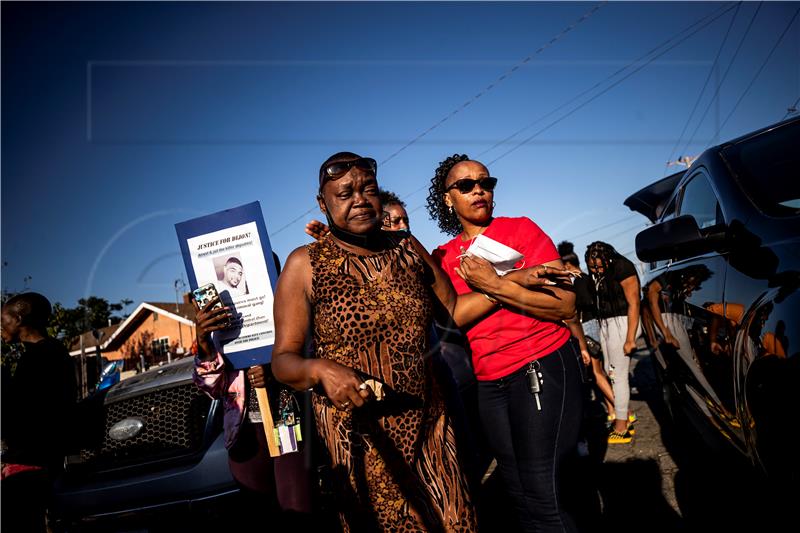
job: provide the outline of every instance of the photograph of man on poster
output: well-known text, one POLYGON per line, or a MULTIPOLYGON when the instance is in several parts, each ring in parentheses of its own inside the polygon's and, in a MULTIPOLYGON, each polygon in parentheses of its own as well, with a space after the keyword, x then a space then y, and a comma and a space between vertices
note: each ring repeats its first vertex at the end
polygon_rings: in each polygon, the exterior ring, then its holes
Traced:
POLYGON ((217 273, 218 284, 218 291, 221 293, 227 290, 231 297, 241 296, 249 293, 244 275, 244 271, 241 259, 237 254, 232 256, 222 256, 214 259, 215 269, 217 273))

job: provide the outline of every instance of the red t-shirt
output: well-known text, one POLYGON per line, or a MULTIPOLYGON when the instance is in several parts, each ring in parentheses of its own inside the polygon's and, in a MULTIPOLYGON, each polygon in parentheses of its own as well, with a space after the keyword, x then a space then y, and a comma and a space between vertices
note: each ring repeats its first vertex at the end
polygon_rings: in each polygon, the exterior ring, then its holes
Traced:
MULTIPOLYGON (((468 331, 467 336, 471 347, 474 371, 478 380, 485 381, 497 379, 508 375, 531 361, 542 357, 561 347, 570 338, 570 332, 563 324, 540 320, 510 310, 503 307, 486 317, 468 331)), ((526 217, 512 218, 498 217, 484 230, 483 235, 517 250, 524 258, 524 267, 530 267, 561 258, 552 241, 535 223, 526 217)), ((472 292, 468 285, 455 271, 459 264, 460 247, 468 248, 469 244, 457 237, 436 249, 433 255, 450 278, 459 295, 472 292)), ((515 267, 523 267, 521 260, 515 267)))

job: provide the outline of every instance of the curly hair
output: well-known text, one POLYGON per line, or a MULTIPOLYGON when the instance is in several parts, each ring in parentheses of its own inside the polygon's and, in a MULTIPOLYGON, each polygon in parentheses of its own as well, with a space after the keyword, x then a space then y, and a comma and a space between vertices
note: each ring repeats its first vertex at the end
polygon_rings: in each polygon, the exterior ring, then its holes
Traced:
POLYGON ((454 154, 443 161, 439 163, 434 176, 431 179, 431 183, 427 200, 427 209, 431 220, 435 220, 442 231, 448 235, 455 236, 459 234, 463 229, 455 212, 451 211, 446 204, 444 200, 446 179, 451 169, 457 164, 464 161, 470 161, 469 155, 463 154, 454 154))

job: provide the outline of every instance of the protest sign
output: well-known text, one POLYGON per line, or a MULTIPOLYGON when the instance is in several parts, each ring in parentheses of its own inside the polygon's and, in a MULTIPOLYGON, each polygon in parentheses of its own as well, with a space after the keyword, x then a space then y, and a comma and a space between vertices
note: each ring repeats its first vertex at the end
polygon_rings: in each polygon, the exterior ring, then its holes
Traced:
MULTIPOLYGON (((221 353, 227 364, 236 369, 246 369, 255 365, 263 365, 270 362, 275 336, 273 313, 274 290, 278 275, 259 202, 245 205, 179 223, 175 225, 190 286, 193 291, 210 283, 214 285, 223 303, 231 309, 234 319, 231 327, 211 334, 214 347, 221 353)), ((258 388, 256 392, 265 430, 270 456, 282 454, 274 437, 274 423, 266 389, 258 388)))
POLYGON ((191 290, 213 282, 223 303, 231 308, 235 316, 234 327, 213 336, 214 344, 233 367, 239 369, 270 362, 275 333, 273 314, 274 287, 278 277, 259 202, 252 203, 176 224, 176 229, 191 290))

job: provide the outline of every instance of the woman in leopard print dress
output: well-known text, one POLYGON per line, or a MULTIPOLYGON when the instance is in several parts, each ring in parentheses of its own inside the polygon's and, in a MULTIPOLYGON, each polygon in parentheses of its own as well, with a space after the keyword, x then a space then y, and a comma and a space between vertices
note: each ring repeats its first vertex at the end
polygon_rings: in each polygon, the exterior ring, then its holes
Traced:
POLYGON ((380 231, 381 222, 375 161, 349 153, 338 153, 327 160, 320 169, 320 207, 327 216, 331 234, 310 245, 299 248, 290 255, 278 285, 275 301, 276 341, 273 352, 273 372, 278 379, 298 389, 315 388, 314 409, 319 432, 329 452, 342 525, 345 531, 475 531, 475 515, 458 462, 452 427, 431 370, 428 338, 435 308, 453 314, 457 300, 451 283, 415 238, 409 235, 399 237, 380 231), (316 358, 302 358, 305 334, 313 329, 316 358))

